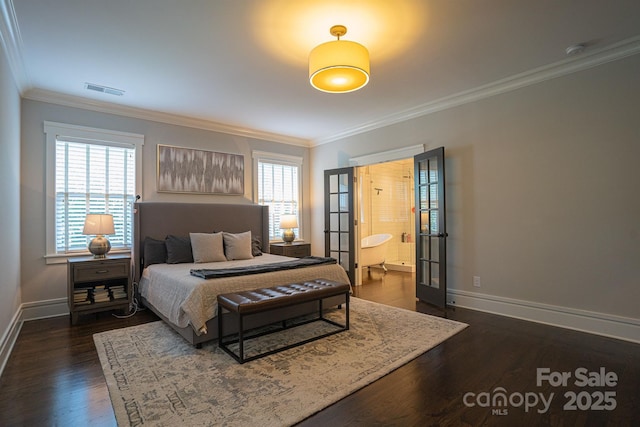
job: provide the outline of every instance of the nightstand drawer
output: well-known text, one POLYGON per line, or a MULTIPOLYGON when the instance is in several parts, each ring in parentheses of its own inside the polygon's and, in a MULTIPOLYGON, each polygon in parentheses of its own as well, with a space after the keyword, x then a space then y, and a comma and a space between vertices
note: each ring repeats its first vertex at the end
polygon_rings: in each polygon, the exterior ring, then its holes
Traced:
POLYGON ((295 257, 301 258, 307 256, 309 252, 308 247, 300 245, 301 246, 294 246, 289 248, 288 247, 286 251, 286 256, 295 257))
POLYGON ((128 265, 124 263, 121 262, 117 263, 106 263, 101 265, 81 266, 74 266, 74 278, 75 282, 83 282, 126 277, 128 276, 128 265))
POLYGON ((275 255, 280 255, 290 257, 294 257, 301 258, 310 255, 310 244, 302 242, 297 242, 292 244, 274 243, 270 245, 270 252, 275 255))

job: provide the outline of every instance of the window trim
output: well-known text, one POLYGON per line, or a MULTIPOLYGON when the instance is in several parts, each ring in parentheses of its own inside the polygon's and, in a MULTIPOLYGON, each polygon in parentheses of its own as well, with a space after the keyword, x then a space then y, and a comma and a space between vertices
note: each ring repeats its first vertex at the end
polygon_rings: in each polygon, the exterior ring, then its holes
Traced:
MULTIPOLYGON (((44 258, 47 264, 54 264, 65 263, 68 258, 90 255, 89 251, 70 254, 56 254, 55 229, 55 175, 56 169, 55 148, 58 137, 72 141, 90 144, 108 145, 124 147, 135 148, 135 174, 136 184, 135 188, 136 194, 142 196, 142 150, 144 143, 144 135, 132 133, 94 128, 68 124, 44 121, 44 131, 46 139, 46 160, 45 170, 46 194, 45 219, 46 245, 44 258)), ((129 250, 114 250, 113 253, 122 252, 129 252, 129 250)))
MULTIPOLYGON (((258 176, 258 164, 260 161, 270 163, 280 164, 290 166, 296 166, 298 169, 298 204, 299 208, 298 213, 298 233, 296 236, 296 241, 300 240, 304 240, 304 229, 303 208, 304 204, 302 187, 303 177, 303 158, 298 156, 294 156, 254 150, 252 153, 253 163, 253 202, 258 204, 258 193, 259 189, 258 176)), ((272 240, 269 242, 282 242, 281 238, 272 240)))

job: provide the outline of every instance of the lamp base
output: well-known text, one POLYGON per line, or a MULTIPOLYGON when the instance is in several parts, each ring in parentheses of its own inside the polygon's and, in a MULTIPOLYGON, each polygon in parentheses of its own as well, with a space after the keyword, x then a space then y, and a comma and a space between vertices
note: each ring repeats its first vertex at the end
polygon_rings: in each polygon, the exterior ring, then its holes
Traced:
POLYGON ((288 230, 284 230, 282 234, 282 238, 286 245, 287 244, 292 244, 292 243, 295 239, 295 234, 292 229, 286 229, 288 230))
POLYGON ((94 259, 106 258, 106 254, 108 253, 111 248, 111 245, 108 239, 102 235, 97 235, 90 243, 88 247, 89 251, 94 255, 94 259))

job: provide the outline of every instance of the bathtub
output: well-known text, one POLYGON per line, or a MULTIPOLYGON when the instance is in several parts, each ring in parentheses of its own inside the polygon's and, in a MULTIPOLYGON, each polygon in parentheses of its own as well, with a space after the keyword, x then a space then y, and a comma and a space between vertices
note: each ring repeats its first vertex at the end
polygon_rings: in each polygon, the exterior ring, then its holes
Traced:
POLYGON ((387 269, 385 266, 386 256, 386 251, 388 243, 392 238, 392 234, 376 234, 365 237, 361 241, 360 261, 359 264, 362 267, 377 266, 381 266, 386 273, 387 269))

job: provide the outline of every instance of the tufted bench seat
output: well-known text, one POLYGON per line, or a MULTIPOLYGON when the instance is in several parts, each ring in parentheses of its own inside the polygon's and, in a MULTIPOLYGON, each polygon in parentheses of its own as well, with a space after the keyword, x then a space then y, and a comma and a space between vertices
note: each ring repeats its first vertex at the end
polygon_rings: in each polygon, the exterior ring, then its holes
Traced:
POLYGON ((349 328, 349 296, 351 289, 349 284, 336 282, 324 279, 317 279, 303 282, 253 290, 218 295, 218 328, 219 346, 240 363, 256 359, 350 329, 349 328), (336 326, 339 328, 323 334, 253 356, 247 358, 244 354, 244 345, 246 340, 292 327, 283 322, 282 328, 246 337, 243 323, 246 316, 265 312, 308 302, 318 302, 318 317, 298 323, 292 326, 296 326, 316 321, 323 321, 336 326), (324 317, 323 310, 323 299, 344 295, 345 311, 345 325, 340 324, 324 317), (233 334, 234 339, 228 340, 229 336, 223 336, 223 309, 231 313, 237 324, 238 335, 233 334), (238 344, 238 350, 237 354, 229 348, 230 344, 238 344))

